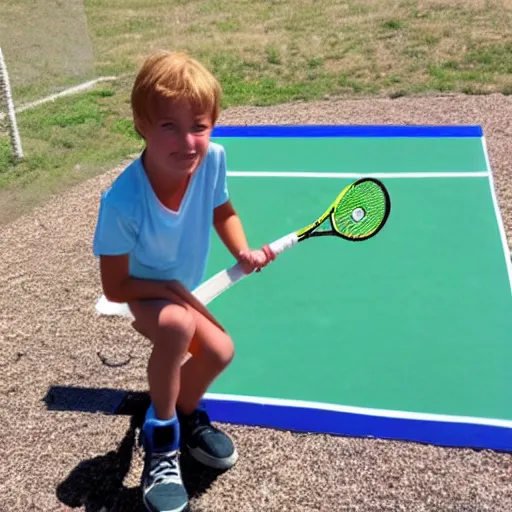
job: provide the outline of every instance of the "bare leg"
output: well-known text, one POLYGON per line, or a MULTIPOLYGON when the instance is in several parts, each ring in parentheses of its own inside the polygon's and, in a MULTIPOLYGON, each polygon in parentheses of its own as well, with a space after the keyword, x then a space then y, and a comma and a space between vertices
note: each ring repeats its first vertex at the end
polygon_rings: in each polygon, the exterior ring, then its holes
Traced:
POLYGON ((131 303, 130 307, 135 318, 134 327, 142 334, 153 342, 154 346, 148 365, 148 375, 151 398, 158 416, 162 419, 167 419, 172 416, 177 405, 182 413, 187 415, 194 411, 209 386, 231 361, 234 355, 233 342, 226 332, 194 308, 185 303, 176 304, 161 300, 148 300, 131 303), (195 345, 194 356, 181 366, 193 336, 195 345))
POLYGON ((135 317, 134 328, 153 342, 154 348, 148 366, 150 392, 155 415, 161 420, 172 419, 179 410, 182 441, 194 459, 207 466, 219 469, 228 469, 236 463, 238 456, 236 449, 228 436, 212 425, 205 410, 195 414, 201 399, 212 382, 232 360, 234 353, 234 347, 231 339, 218 323, 211 320, 185 302, 176 304, 160 300, 140 301, 130 306, 135 317), (183 364, 184 357, 191 348, 190 344, 193 339, 193 357, 183 364))
POLYGON ((176 404, 180 390, 180 367, 196 328, 194 320, 189 307, 185 304, 177 304, 161 300, 149 300, 130 303, 130 308, 134 316, 136 328, 153 342, 153 350, 148 363, 148 378, 150 395, 157 417, 162 420, 167 420, 175 415, 176 404))
POLYGON ((181 412, 186 415, 192 413, 211 384, 215 379, 227 366, 234 357, 234 348, 233 343, 229 335, 192 307, 191 311, 196 329, 194 337, 194 341, 198 348, 194 356, 187 361, 181 368, 180 392, 177 405, 181 412))

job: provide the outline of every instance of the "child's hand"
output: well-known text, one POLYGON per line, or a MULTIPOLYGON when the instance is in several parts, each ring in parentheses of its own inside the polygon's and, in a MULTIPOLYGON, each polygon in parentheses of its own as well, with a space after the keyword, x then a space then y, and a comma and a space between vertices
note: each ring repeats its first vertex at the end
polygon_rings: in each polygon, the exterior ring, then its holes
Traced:
POLYGON ((258 272, 276 258, 275 254, 268 245, 264 245, 260 250, 247 250, 239 252, 238 260, 244 270, 248 275, 254 271, 258 272))

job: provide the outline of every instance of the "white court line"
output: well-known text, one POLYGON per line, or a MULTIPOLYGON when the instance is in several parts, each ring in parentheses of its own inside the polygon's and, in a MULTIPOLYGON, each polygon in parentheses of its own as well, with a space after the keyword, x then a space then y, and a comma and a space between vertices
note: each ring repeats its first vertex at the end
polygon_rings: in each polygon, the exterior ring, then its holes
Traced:
POLYGON ((486 145, 484 139, 483 144, 488 171, 456 172, 421 172, 387 173, 374 173, 312 172, 252 171, 227 171, 228 177, 245 177, 266 178, 270 177, 283 178, 308 178, 333 179, 340 178, 357 179, 365 177, 373 177, 379 179, 413 179, 446 178, 488 178, 489 180, 497 220, 500 231, 506 259, 511 288, 512 293, 512 254, 509 252, 502 220, 499 211, 494 185, 491 168, 489 163, 486 145))
POLYGON ((380 179, 413 178, 420 178, 424 179, 433 178, 485 178, 489 177, 489 171, 459 172, 414 172, 392 173, 355 173, 333 172, 296 172, 292 171, 288 172, 274 171, 227 171, 227 175, 231 177, 251 177, 262 178, 267 177, 300 178, 345 178, 356 179, 366 177, 371 177, 380 179))
POLYGON ((114 76, 106 76, 102 77, 88 81, 64 90, 60 92, 40 99, 16 108, 16 113, 21 113, 27 110, 38 106, 45 103, 52 102, 59 98, 70 95, 85 91, 94 87, 98 83, 108 81, 113 81, 118 78, 114 76))
POLYGON ((511 291, 512 294, 512 256, 509 251, 506 233, 496 193, 494 181, 488 153, 486 141, 485 137, 482 137, 482 141, 483 147, 487 168, 489 171, 489 183, 496 219, 498 226, 507 268, 511 291))
POLYGON ((392 410, 367 408, 362 407, 338 405, 325 403, 296 400, 238 395, 234 395, 211 393, 206 393, 205 397, 213 400, 260 404, 265 405, 273 405, 287 407, 299 407, 311 409, 329 410, 331 411, 372 416, 424 421, 431 421, 451 423, 461 423, 508 428, 512 428, 512 421, 499 419, 449 415, 392 410))

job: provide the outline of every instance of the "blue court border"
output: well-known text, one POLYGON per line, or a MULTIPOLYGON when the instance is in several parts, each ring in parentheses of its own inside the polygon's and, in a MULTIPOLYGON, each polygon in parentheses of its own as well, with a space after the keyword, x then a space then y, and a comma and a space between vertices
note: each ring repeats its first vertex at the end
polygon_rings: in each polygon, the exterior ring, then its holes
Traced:
POLYGON ((207 394, 204 400, 212 420, 221 422, 251 426, 273 428, 307 433, 328 434, 340 436, 377 438, 458 448, 489 449, 497 451, 512 452, 512 428, 475 423, 439 421, 427 419, 398 418, 303 407, 227 400, 215 398, 209 398, 207 394))
POLYGON ((454 137, 461 138, 480 138, 484 135, 480 125, 456 126, 411 126, 379 125, 277 125, 231 126, 216 126, 212 133, 211 137, 259 137, 282 138, 305 137, 309 138, 348 137, 394 137, 425 138, 429 137, 442 138, 454 137))
MULTIPOLYGON (((300 407, 210 398, 204 398, 212 417, 215 421, 296 431, 358 437, 369 437, 417 442, 441 446, 483 449, 512 452, 512 428, 485 424, 479 424, 460 421, 456 422, 381 416, 353 413, 316 408, 300 407)), ((282 138, 301 137, 305 138, 322 137, 388 137, 483 138, 483 131, 480 125, 453 126, 341 125, 254 125, 250 126, 217 126, 212 133, 212 137, 282 138)))

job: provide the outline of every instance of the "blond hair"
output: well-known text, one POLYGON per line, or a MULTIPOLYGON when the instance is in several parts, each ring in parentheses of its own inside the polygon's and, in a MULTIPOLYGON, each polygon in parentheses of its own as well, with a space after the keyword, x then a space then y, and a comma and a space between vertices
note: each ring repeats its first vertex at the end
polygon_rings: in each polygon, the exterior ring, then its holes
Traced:
POLYGON ((159 98, 166 98, 172 100, 187 100, 193 108, 202 114, 211 114, 212 124, 217 121, 220 111, 221 87, 215 77, 200 63, 184 52, 159 51, 146 58, 137 75, 131 92, 131 103, 135 125, 151 123, 155 115, 156 103, 159 98))

